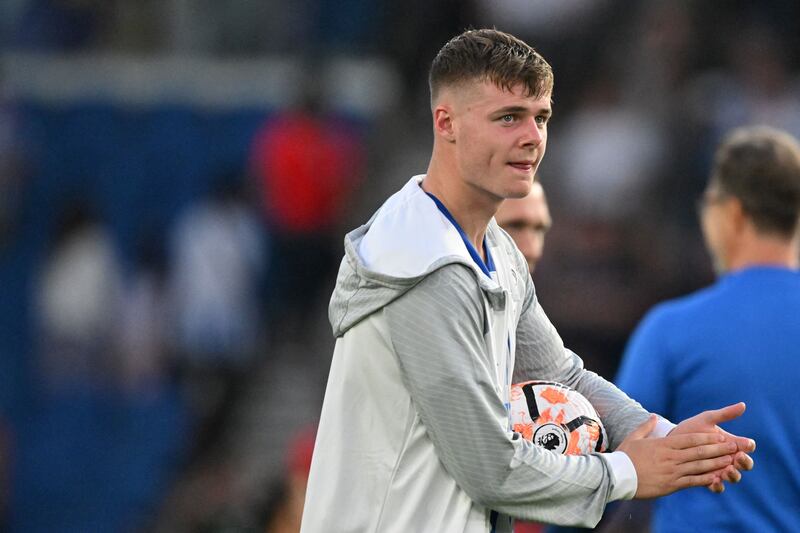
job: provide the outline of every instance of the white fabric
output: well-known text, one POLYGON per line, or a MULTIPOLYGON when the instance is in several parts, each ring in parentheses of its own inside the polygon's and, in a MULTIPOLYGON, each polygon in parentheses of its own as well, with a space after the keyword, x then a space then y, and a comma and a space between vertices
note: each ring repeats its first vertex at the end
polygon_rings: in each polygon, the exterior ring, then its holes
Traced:
POLYGON ((618 451, 599 455, 606 461, 614 479, 613 488, 609 501, 628 499, 633 499, 638 487, 638 477, 634 465, 628 456, 624 452, 618 451))

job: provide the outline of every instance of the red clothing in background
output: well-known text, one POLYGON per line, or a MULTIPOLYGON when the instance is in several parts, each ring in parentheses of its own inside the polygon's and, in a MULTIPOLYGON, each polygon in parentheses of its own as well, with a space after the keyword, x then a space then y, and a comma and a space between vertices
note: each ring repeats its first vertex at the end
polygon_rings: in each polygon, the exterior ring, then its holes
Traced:
POLYGON ((342 215, 347 197, 362 175, 364 158, 359 139, 344 125, 305 113, 299 112, 281 115, 269 121, 255 138, 253 149, 253 165, 262 186, 262 199, 268 219, 276 232, 286 234, 309 234, 323 232, 336 224, 342 215))

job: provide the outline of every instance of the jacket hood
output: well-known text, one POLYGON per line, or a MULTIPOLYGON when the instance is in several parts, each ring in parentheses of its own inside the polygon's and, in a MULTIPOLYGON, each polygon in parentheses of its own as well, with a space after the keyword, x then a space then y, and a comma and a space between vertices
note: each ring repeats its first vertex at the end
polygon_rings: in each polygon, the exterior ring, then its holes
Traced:
MULTIPOLYGON (((471 258, 458 231, 420 186, 424 175, 418 175, 409 180, 403 188, 388 199, 366 224, 348 233, 344 239, 345 255, 341 263, 334 291, 329 306, 329 317, 335 337, 339 337, 360 321, 404 294, 432 272, 446 265, 459 262, 472 270, 480 286, 494 299, 503 297, 503 291, 496 281, 485 275, 471 258)), ((493 218, 486 233, 488 244, 491 248, 500 231, 493 218)))

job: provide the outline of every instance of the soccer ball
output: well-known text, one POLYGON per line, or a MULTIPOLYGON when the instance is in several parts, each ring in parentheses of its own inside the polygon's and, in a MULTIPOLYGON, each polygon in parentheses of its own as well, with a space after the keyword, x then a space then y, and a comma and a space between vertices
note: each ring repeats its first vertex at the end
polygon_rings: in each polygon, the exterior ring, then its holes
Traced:
POLYGON ((560 454, 578 455, 606 451, 608 439, 599 416, 589 401, 580 393, 562 384, 553 382, 530 381, 512 385, 511 390, 511 404, 509 413, 512 429, 533 443, 560 454))

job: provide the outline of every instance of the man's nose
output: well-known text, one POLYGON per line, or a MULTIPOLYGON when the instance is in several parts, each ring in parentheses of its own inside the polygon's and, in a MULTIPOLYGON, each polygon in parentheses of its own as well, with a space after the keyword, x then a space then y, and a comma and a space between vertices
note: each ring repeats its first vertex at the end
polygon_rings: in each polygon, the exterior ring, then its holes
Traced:
POLYGON ((529 122, 526 125, 525 132, 521 140, 522 146, 538 146, 544 138, 544 131, 537 122, 535 118, 531 118, 529 122))

